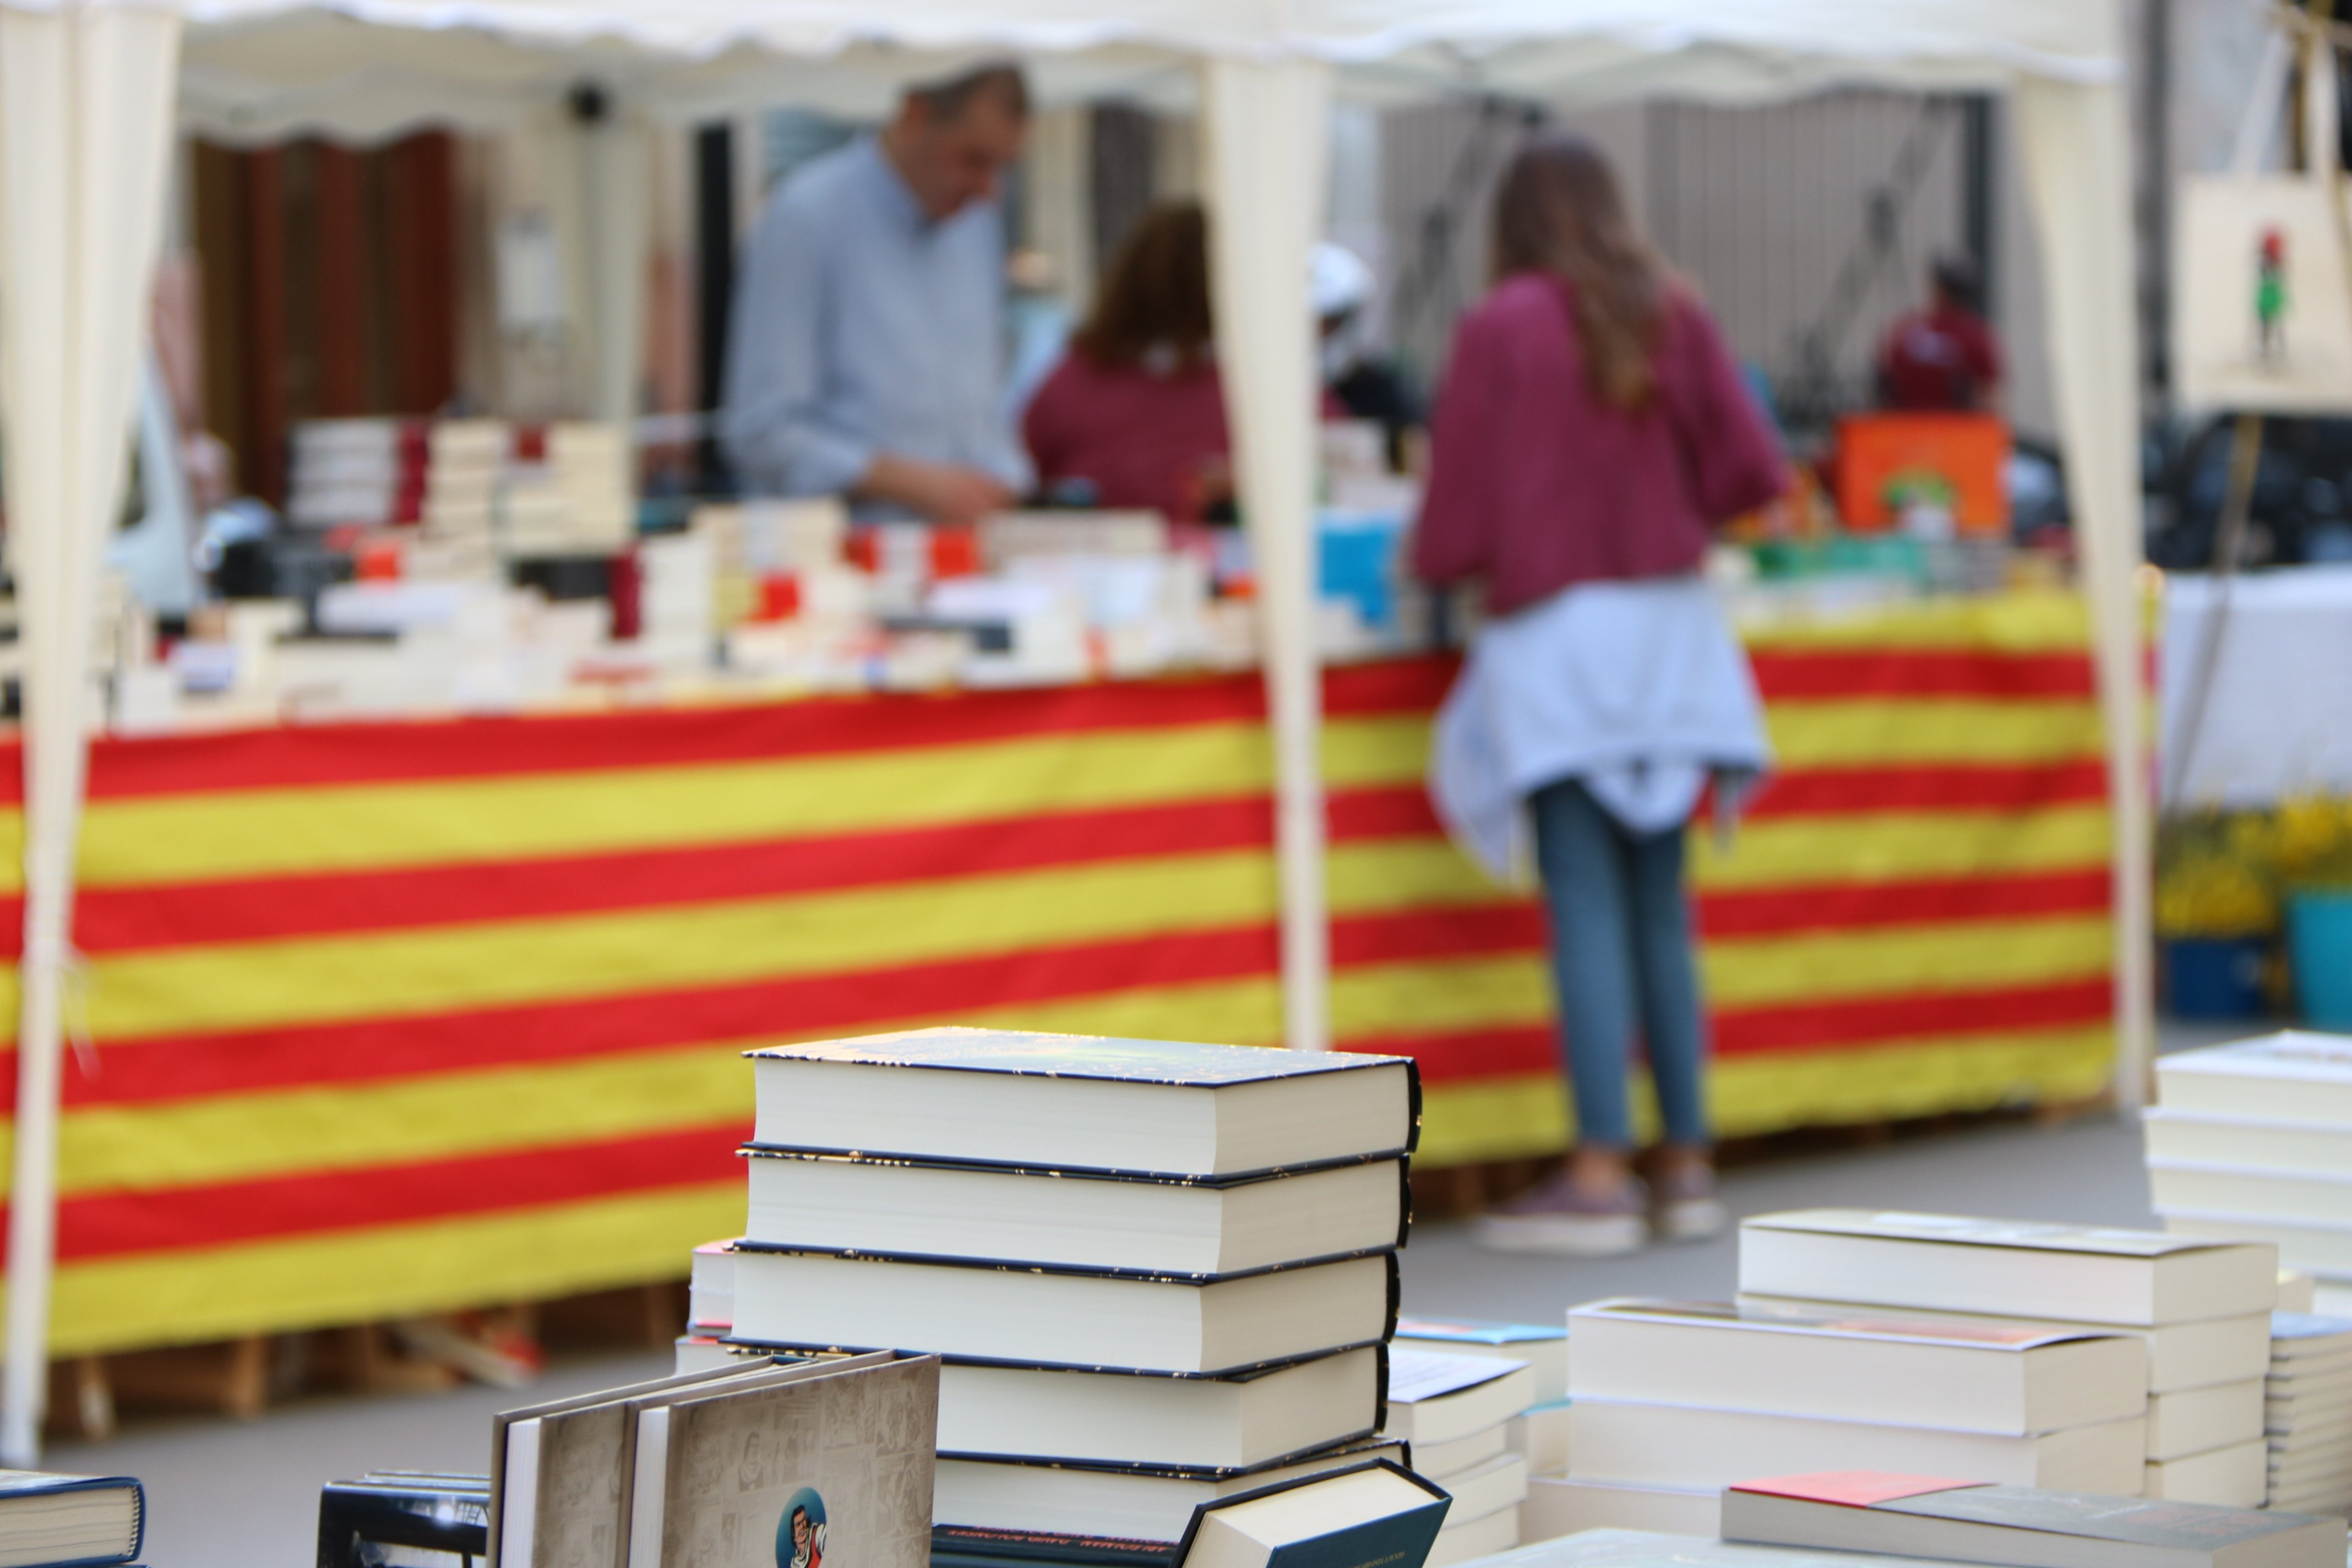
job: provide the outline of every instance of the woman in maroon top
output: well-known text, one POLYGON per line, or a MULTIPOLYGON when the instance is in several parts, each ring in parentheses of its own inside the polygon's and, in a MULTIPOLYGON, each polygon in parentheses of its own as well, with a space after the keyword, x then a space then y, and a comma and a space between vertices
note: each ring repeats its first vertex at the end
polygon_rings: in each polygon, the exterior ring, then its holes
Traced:
POLYGON ((1432 583, 1482 579, 1489 615, 1439 721, 1431 791, 1450 828, 1494 869, 1520 860, 1527 817, 1547 897, 1578 1142, 1559 1175, 1481 1219, 1481 1239, 1511 1249, 1587 1254, 1632 1250, 1653 1233, 1667 1239, 1711 1235, 1726 1222, 1713 1190, 1704 1095, 1706 1032, 1683 883, 1684 828, 1705 785, 1759 774, 1770 760, 1751 674, 1700 571, 1711 527, 1778 494, 1785 480, 1779 453, 1710 318, 1631 224, 1607 165, 1589 142, 1558 135, 1530 142, 1514 159, 1496 196, 1494 289, 1462 321, 1434 412, 1429 487, 1413 543, 1416 571, 1432 583), (1645 1047, 1664 1132, 1647 1192, 1633 1174, 1626 1065, 1638 1038, 1645 1047))
POLYGON ((1219 377, 1213 359, 1204 216, 1198 203, 1163 205, 1144 215, 1102 279, 1094 310, 1073 336, 1071 351, 1041 385, 1024 417, 1024 435, 1041 488, 1049 497, 1083 489, 1089 503, 1108 508, 1147 508, 1188 522, 1231 496, 1228 431, 1219 377))

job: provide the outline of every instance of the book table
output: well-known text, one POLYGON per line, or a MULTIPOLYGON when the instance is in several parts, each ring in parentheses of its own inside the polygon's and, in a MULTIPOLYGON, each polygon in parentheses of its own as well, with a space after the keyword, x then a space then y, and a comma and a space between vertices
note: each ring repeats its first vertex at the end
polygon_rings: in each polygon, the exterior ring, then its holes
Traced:
MULTIPOLYGON (((1269 757, 1255 677, 1217 676, 1026 691, 835 698, 531 717, 300 726, 97 742, 79 864, 76 1016, 89 1044, 65 1062, 55 1349, 73 1354, 359 1321, 677 1277, 695 1243, 740 1228, 751 1044, 943 1022, 1276 1045, 1280 1026, 1269 757)), ((2085 618, 2079 600, 2049 594, 1932 602, 1750 638, 1781 768, 1727 853, 1693 830, 1717 1053, 1714 1110, 1725 1135, 2092 1095, 2110 1071, 2109 828, 2085 618)), ((1565 1140, 1540 916, 1528 895, 1486 883, 1443 837, 1421 788, 1431 718, 1453 667, 1427 658, 1335 668, 1326 681, 1333 1025, 1341 1047, 1414 1054, 1425 1078, 1421 1168, 1548 1152, 1565 1140)))

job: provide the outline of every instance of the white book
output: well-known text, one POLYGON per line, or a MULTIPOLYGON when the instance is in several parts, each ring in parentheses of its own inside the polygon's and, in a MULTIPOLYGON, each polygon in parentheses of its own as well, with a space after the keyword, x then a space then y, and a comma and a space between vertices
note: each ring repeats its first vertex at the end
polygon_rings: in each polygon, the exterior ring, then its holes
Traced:
POLYGON ((1525 1364, 1423 1351, 1391 1344, 1384 1436, 1415 1443, 1444 1443, 1503 1423, 1532 1404, 1533 1375, 1525 1364))
MULTIPOLYGON (((2258 1311, 2227 1318, 2152 1326, 2095 1325, 2102 1332, 2134 1334, 2147 1347, 2150 1393, 2202 1387, 2259 1375, 2269 1366, 2273 1314, 2258 1311)), ((1908 1305, 1901 1309, 1902 1316, 1966 1325, 2009 1324, 2053 1329, 2079 1329, 2086 1325, 2059 1320, 1942 1311, 1908 1305)), ((1749 1311, 1810 1314, 1853 1311, 1854 1304, 1742 1291, 1736 1303, 1749 1311)))
POLYGON ((2264 1443, 2259 1438, 2199 1453, 2149 1461, 2144 1467, 2144 1496, 2154 1499, 2251 1509, 2262 1506, 2267 1490, 2267 1457, 2264 1443))
POLYGON ((1843 1314, 1743 1313, 1727 1305, 1621 1299, 1580 1306, 1570 1314, 1580 1352, 1571 1370, 1571 1397, 1612 1399, 2018 1436, 2128 1417, 2146 1404, 2146 1351, 2140 1340, 2092 1329, 2055 1330, 1905 1319, 1899 1312, 1852 1308, 1843 1314))
POLYGON ((1402 1461, 1401 1445, 1345 1445, 1289 1464, 1244 1471, 1131 1468, 1100 1468, 941 1457, 938 1463, 933 1520, 938 1525, 1024 1531, 1171 1542, 1180 1540, 1198 1506, 1296 1478, 1354 1467, 1374 1458, 1402 1461))
POLYGON ((1230 1175, 1409 1150, 1414 1140, 1419 1093, 1412 1062, 1397 1058, 945 1027, 752 1051, 757 1104, 754 1141, 764 1145, 1042 1167, 1192 1175, 1230 1175))
POLYGON ((2147 1406, 2147 1436, 2146 1456, 2150 1460, 2170 1460, 2260 1438, 2264 1429, 2264 1396, 2261 1379, 2148 1396, 2147 1406))
POLYGON ((2352 1172, 2301 1173, 2210 1161, 2152 1156, 2147 1160, 2152 1204, 2158 1212, 2219 1211, 2260 1215, 2284 1220, 2307 1219, 2326 1222, 2352 1213, 2352 1172))
POLYGON ((1564 1469, 1571 1458, 1571 1400, 1563 1398, 1537 1405, 1507 1425, 1505 1447, 1528 1458, 1532 1471, 1539 1473, 1564 1469))
POLYGON ((1573 1404, 1572 1478, 1671 1487, 1719 1487, 1766 1475, 1871 1468, 1918 1475, 1981 1478, 1991 1482, 2126 1496, 2139 1492, 2145 1426, 2140 1416, 2030 1436, 2009 1436, 1582 1398, 1573 1404))
POLYGON ((737 1253, 736 1337, 762 1344, 821 1347, 880 1345, 1026 1364, 1183 1373, 1233 1371, 1383 1340, 1392 1315, 1396 1276, 1391 1254, 1228 1277, 1116 1275, 895 1261, 841 1255, 744 1249, 737 1253))
POLYGON ((1525 1500, 1528 1473, 1525 1460, 1517 1456, 1506 1454, 1496 1457, 1471 1470, 1447 1479, 1443 1484, 1454 1501, 1447 1521, 1448 1526, 1457 1526, 1517 1505, 1525 1500))
POLYGON ((732 1326, 734 1309, 734 1258, 732 1238, 703 1243, 695 1248, 690 1261, 688 1324, 724 1330, 732 1326))
POLYGON ((2282 1172, 2352 1174, 2352 1126, 2269 1117, 2219 1115, 2155 1107, 2143 1112, 2146 1153, 2148 1161, 2271 1169, 2282 1172))
POLYGON ((1556 1473, 1531 1477, 1528 1499, 1522 1510, 1524 1540, 1533 1542, 1591 1531, 1628 1530, 1714 1538, 1719 1533, 1722 1489, 1715 1488, 1671 1488, 1578 1479, 1556 1473))
POLYGON ((2233 1044, 2167 1055, 2157 1061, 2160 1105, 2168 1110, 2271 1117, 2352 1126, 2352 1038, 2294 1030, 2233 1044))
POLYGON ((1820 1209, 1764 1215, 1742 1221, 1738 1252, 1740 1291, 1814 1298, 2142 1327, 2271 1310, 2276 1295, 2277 1249, 2263 1242, 1892 1211, 1820 1209))
POLYGON ((1412 1471, 1437 1481, 1474 1468, 1512 1450, 1507 1441, 1508 1422, 1486 1427, 1444 1442, 1414 1441, 1411 1446, 1412 1471))
POLYGON ((1237 1469, 1265 1465, 1371 1435, 1378 1424, 1381 1395, 1381 1350, 1375 1344, 1229 1377, 1192 1377, 964 1363, 946 1364, 940 1378, 939 1446, 943 1454, 1237 1469))
POLYGON ((1520 1542, 1520 1509, 1515 1506, 1458 1525, 1450 1524, 1440 1531, 1424 1563, 1424 1568, 1451 1568, 1452 1564, 1469 1562, 1516 1547, 1520 1542))
POLYGON ((2279 1311, 2271 1315, 2271 1354, 2273 1363, 2284 1364, 2352 1355, 2352 1319, 2322 1316, 2302 1311, 2279 1311))
POLYGON ((1243 1179, 1138 1177, 772 1151, 750 1147, 748 1237, 789 1247, 1207 1274, 1233 1272, 1399 1246, 1407 1218, 1402 1161, 1361 1161, 1243 1179))

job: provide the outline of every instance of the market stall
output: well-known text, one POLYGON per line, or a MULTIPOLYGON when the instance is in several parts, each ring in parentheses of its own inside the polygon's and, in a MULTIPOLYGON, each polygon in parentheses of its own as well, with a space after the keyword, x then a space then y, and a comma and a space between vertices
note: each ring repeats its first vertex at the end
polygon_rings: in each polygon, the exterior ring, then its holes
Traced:
MULTIPOLYGON (((1335 65, 1364 64, 1366 89, 1392 97, 1476 86, 1578 98, 1666 91, 1738 99, 1855 80, 2013 89, 2041 211, 2069 470, 2085 557, 2100 701, 2067 698, 2063 754, 2080 762, 2105 734, 2118 929, 2091 969, 2065 977, 2113 1000, 2071 1024, 2121 1023, 2126 1098, 2137 1095, 2147 1021, 2137 931, 2145 898, 2131 579, 2137 523, 2130 303, 2111 281, 2128 263, 2126 161, 2115 7, 1919 0, 1857 15, 1828 1, 1730 13, 1696 5, 1632 21, 1605 7, 1503 2, 1467 6, 1128 4, 1080 23, 1055 5, 610 5, 488 8, 457 20, 446 7, 391 0, 345 9, 257 0, 205 7, 208 111, 330 126, 341 103, 378 130, 436 116, 469 91, 560 91, 591 67, 657 112, 858 89, 1006 47, 1097 69, 1156 71, 1197 58, 1210 138, 1223 363, 1238 410, 1240 489, 1257 547, 1272 733, 1244 724, 1273 790, 1276 878, 1257 872, 1263 974, 1280 967, 1261 1026, 1195 1030, 1316 1048, 1333 1038, 1328 940, 1346 973, 1345 922, 1328 924, 1309 567, 1308 343, 1302 263, 1320 169, 1321 110, 1335 65), (404 83, 423 84, 404 118, 385 106, 404 83), (355 22, 402 29, 383 51, 355 22)), ((29 619, 26 907, 5 1448, 29 1455, 44 1344, 64 1343, 85 1301, 47 1321, 50 1191, 131 1193, 142 1184, 101 1167, 94 1186, 56 1141, 92 564, 120 488, 111 439, 127 408, 132 321, 154 244, 176 16, 167 9, 0 6, 10 95, 5 129, 9 481, 20 597, 48 607, 29 619)), ((293 932, 272 932, 241 968, 200 944, 176 958, 100 960, 86 1004, 101 1043, 217 1034, 237 1060, 266 1059, 257 1031, 308 1023, 266 1013, 278 959, 302 953, 293 932), (209 1013, 170 998, 236 974, 209 1013)), ((398 950, 381 937, 337 937, 352 982, 313 975, 304 994, 381 1010, 388 1043, 427 1037, 410 999, 446 981, 442 1010, 494 1007, 503 998, 465 991, 473 933, 420 941, 414 975, 365 984, 398 950)), ((156 823, 131 837, 160 852, 196 852, 192 881, 295 874, 320 862, 205 868, 198 846, 226 841, 156 823)), ((705 952, 664 921, 571 960, 589 992, 618 952, 705 952)), ((271 799, 261 845, 305 843, 287 828, 322 790, 271 799)), ((1758 966, 1804 978, 1794 995, 1832 994, 1853 963, 1758 966)), ((100 900, 111 784, 100 785, 84 881, 100 900)), ((192 1264, 182 1214, 146 1233, 160 1257, 192 1264)), ((1409 726, 1386 777, 1411 778, 1421 754, 1409 726)), ((424 1138, 457 1137, 457 1124, 421 1111, 412 1126, 424 1138)), ((480 854, 505 841, 479 822, 459 832, 480 854)), ((2079 869, 2108 858, 2105 831, 2080 847, 2079 869)), ((1349 848, 1331 858, 1331 897, 1346 895, 1349 848)), ((1529 1016, 1541 993, 1524 957, 1517 961, 1529 1016)), ((227 1129, 205 1148, 268 1149, 227 1129)), ((74 930, 91 947, 100 902, 90 902, 74 930)), ((1536 1145, 1497 1110, 1500 1143, 1536 1145)), ((344 844, 400 842, 363 823, 344 844)), ((2063 642, 2080 682, 2081 629, 2063 642)), ((626 836, 572 847, 638 849, 626 836)), ((205 1199, 207 1216, 251 1211, 205 1199)), ((125 862, 132 886, 160 875, 125 862)))
MULTIPOLYGON (((79 869, 90 1047, 65 1065, 55 1349, 70 1353, 361 1321, 670 1277, 694 1242, 740 1224, 741 1176, 731 1151, 751 1113, 743 1045, 945 1021, 1276 1044, 1283 1038, 1265 702, 1253 677, 1206 677, 1033 691, 836 699, 568 717, 299 727, 99 743, 79 869)), ((1785 771, 1727 853, 1708 847, 1698 872, 1717 1044, 1717 1116, 1726 1135, 2094 1095, 2112 1065, 2107 813, 2084 616, 2069 595, 2021 595, 1921 605, 1752 638, 1785 771)), ((1334 1041, 1342 1048, 1412 1053, 1425 1074, 1424 1166, 1556 1151, 1567 1130, 1537 906, 1481 879, 1438 832, 1420 784, 1429 720, 1450 667, 1407 659, 1333 671, 1325 683, 1334 1041)))

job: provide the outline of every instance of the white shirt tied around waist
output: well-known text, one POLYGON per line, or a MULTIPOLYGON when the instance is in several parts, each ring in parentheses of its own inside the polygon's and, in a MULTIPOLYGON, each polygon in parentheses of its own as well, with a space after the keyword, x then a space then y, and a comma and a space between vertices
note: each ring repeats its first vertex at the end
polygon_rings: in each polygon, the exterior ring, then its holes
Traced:
POLYGON ((1544 786, 1574 777, 1629 831, 1653 834, 1686 823, 1711 773, 1746 779, 1769 770, 1771 755, 1753 674, 1712 589, 1698 576, 1575 584, 1522 611, 1483 626, 1437 718, 1428 784, 1438 815, 1458 844, 1497 880, 1524 881, 1534 860, 1527 799, 1544 786))

